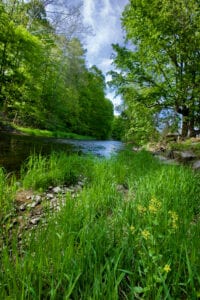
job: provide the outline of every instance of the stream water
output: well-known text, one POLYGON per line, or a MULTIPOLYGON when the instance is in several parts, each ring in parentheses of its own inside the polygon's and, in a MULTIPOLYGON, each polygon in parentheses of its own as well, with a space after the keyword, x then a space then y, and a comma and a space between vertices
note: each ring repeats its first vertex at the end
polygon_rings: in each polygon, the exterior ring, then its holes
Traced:
POLYGON ((5 133, 0 133, 0 167, 4 167, 8 171, 14 171, 19 170, 23 162, 32 154, 38 154, 47 155, 54 151, 63 151, 69 155, 72 153, 89 153, 93 154, 97 156, 108 157, 122 149, 123 149, 123 143, 116 141, 90 141, 50 138, 38 137, 19 135, 13 135, 5 133))

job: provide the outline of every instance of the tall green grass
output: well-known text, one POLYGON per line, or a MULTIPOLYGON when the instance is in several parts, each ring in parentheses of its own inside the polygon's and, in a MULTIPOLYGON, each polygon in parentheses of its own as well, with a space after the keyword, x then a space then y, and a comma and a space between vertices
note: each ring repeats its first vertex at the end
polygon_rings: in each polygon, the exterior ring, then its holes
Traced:
POLYGON ((12 250, 5 247, 1 254, 0 287, 0 299, 7 299, 181 299, 198 299, 200 295, 200 229, 199 222, 200 194, 199 175, 184 167, 163 165, 146 152, 137 153, 125 152, 108 160, 101 160, 76 156, 69 158, 62 154, 58 156, 54 154, 49 158, 38 157, 29 161, 28 167, 22 176, 24 187, 46 187, 49 182, 53 184, 63 183, 70 178, 69 174, 73 174, 72 179, 81 174, 88 178, 87 183, 83 190, 76 199, 71 199, 70 194, 66 195, 66 204, 58 214, 49 217, 49 221, 47 225, 25 234, 23 251, 18 249, 13 236, 12 250), (119 190, 119 185, 126 188, 119 190))
POLYGON ((53 152, 50 156, 35 155, 31 156, 21 169, 21 176, 23 187, 27 188, 40 189, 44 190, 50 185, 67 184, 71 184, 75 183, 80 179, 80 175, 85 176, 88 174, 87 169, 89 169, 92 162, 90 157, 80 157, 76 155, 67 156, 64 152, 58 153, 53 152))
POLYGON ((5 220, 10 216, 14 208, 14 204, 13 201, 15 193, 17 189, 17 185, 14 176, 11 176, 11 174, 6 174, 5 170, 2 168, 0 168, 0 220, 1 230, 0 232, 2 232, 2 225, 5 220))

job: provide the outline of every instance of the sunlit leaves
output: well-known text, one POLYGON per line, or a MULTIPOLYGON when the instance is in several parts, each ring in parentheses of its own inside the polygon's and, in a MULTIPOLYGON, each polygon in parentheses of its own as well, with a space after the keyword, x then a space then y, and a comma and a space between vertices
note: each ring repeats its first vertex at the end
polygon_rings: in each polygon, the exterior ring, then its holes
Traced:
POLYGON ((130 101, 127 102, 127 94, 134 93, 134 97, 132 101, 140 102, 142 106, 173 109, 182 115, 186 130, 183 135, 193 132, 194 124, 199 128, 200 122, 199 108, 200 78, 199 70, 200 66, 200 24, 200 6, 199 1, 194 0, 190 1, 176 0, 177 1, 143 0, 130 0, 123 13, 122 19, 122 23, 126 33, 126 38, 129 42, 128 49, 122 48, 117 45, 113 46, 116 53, 114 60, 114 64, 120 71, 113 73, 113 84, 118 87, 118 91, 122 94, 129 109, 130 101))

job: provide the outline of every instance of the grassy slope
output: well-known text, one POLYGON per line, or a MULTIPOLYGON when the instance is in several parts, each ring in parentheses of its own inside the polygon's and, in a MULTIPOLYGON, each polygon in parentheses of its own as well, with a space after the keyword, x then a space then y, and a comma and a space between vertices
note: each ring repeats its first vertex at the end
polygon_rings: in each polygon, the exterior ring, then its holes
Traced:
POLYGON ((70 139, 87 140, 93 140, 96 138, 89 136, 85 136, 70 132, 55 131, 43 130, 30 128, 22 127, 14 125, 14 129, 22 133, 29 135, 37 136, 50 137, 63 138, 70 139))
MULTIPOLYGON (((47 226, 25 234, 23 252, 18 251, 14 237, 11 251, 5 246, 1 256, 0 285, 0 299, 52 299, 197 299, 200 294, 200 258, 199 254, 200 244, 199 200, 200 190, 198 173, 194 173, 189 169, 179 166, 162 165, 146 152, 137 153, 125 152, 116 157, 109 160, 101 160, 75 156, 70 158, 63 155, 51 157, 50 160, 39 158, 32 159, 29 163, 29 171, 22 174, 22 182, 24 187, 44 188, 50 184, 64 183, 72 177, 75 181, 81 173, 87 178, 87 184, 76 199, 71 199, 69 195, 66 196, 66 205, 61 212, 51 217, 47 226)), ((12 194, 16 185, 12 184, 13 190, 9 188, 3 172, 1 172, 0 198, 2 215, 7 213, 12 206, 12 194)))

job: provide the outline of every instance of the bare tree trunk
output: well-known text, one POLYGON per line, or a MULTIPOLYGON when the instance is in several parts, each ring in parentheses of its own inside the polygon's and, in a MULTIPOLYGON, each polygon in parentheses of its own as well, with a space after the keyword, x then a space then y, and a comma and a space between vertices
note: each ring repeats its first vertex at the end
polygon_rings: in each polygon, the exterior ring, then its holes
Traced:
POLYGON ((184 139, 185 138, 188 136, 189 127, 189 123, 188 116, 184 116, 183 114, 182 119, 182 131, 181 135, 184 139))
POLYGON ((189 125, 189 129, 190 133, 189 132, 189 137, 196 137, 196 133, 194 127, 194 118, 193 115, 190 119, 189 125))

